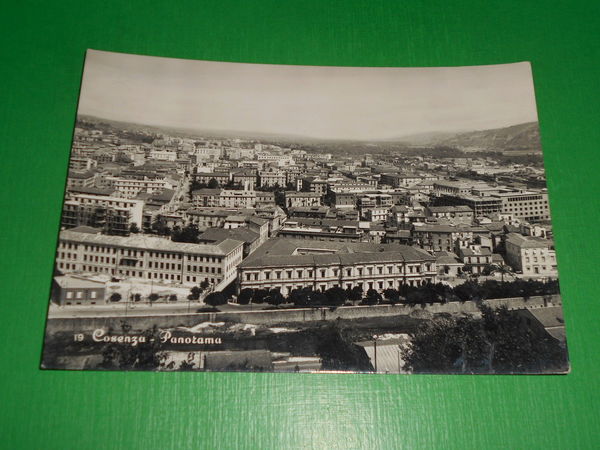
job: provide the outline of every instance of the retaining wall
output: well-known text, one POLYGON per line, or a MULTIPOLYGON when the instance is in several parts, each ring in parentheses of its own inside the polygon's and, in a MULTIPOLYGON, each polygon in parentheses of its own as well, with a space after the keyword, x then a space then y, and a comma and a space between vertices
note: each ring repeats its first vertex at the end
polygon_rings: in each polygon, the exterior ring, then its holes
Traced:
MULTIPOLYGON (((392 305, 357 306, 339 307, 334 309, 326 308, 306 308, 282 310, 235 312, 197 313, 155 316, 102 317, 92 318, 72 318, 48 319, 47 328, 48 333, 63 331, 81 332, 92 331, 99 328, 111 328, 118 330, 122 321, 126 321, 135 330, 146 329, 156 325, 161 328, 168 328, 180 326, 190 327, 202 322, 220 322, 227 321, 263 325, 271 325, 287 322, 307 322, 323 320, 348 319, 400 315, 409 315, 416 311, 422 311, 433 314, 440 313, 478 313, 477 303, 470 301, 462 303, 458 302, 427 304, 424 308, 419 305, 415 306, 401 304, 392 305)), ((555 295, 544 297, 540 296, 532 297, 526 301, 522 298, 489 299, 483 302, 492 307, 506 306, 510 309, 531 309, 549 306, 562 305, 560 295, 555 295)))

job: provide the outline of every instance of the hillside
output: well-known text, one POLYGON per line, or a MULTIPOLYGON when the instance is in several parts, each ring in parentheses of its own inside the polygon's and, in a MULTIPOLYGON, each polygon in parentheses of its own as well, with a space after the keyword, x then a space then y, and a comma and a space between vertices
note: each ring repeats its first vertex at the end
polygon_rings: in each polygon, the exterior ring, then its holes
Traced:
MULTIPOLYGON (((537 122, 532 122, 496 129, 457 133, 450 136, 433 136, 425 143, 429 145, 447 146, 465 150, 500 151, 533 151, 537 152, 541 150, 539 130, 537 122)), ((418 140, 421 142, 413 142, 416 144, 423 144, 422 138, 418 140)))

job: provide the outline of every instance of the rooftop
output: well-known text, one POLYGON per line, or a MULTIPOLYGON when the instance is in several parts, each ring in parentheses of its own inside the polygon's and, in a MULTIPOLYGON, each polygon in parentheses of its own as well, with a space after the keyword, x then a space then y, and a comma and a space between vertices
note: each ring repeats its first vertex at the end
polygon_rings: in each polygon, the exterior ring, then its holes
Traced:
POLYGON ((217 244, 198 244, 174 242, 166 238, 162 238, 143 234, 133 234, 127 237, 88 233, 69 230, 64 230, 59 233, 60 240, 90 245, 103 245, 117 247, 131 248, 143 250, 187 253, 207 255, 226 255, 243 244, 240 240, 227 239, 217 244))
POLYGON ((209 228, 199 236, 199 241, 214 242, 218 242, 230 239, 247 243, 251 243, 257 240, 260 237, 257 233, 245 228, 228 229, 218 228, 209 228))
POLYGON ((529 236, 525 236, 520 234, 512 232, 506 235, 506 241, 512 244, 521 248, 548 248, 552 247, 553 243, 551 240, 538 237, 529 236))
POLYGON ((106 286, 103 282, 95 281, 83 278, 67 275, 62 276, 58 276, 54 277, 54 281, 63 289, 68 288, 102 288, 106 286))
POLYGON ((356 243, 325 241, 316 241, 281 238, 277 238, 268 241, 260 247, 239 266, 242 268, 265 267, 280 267, 302 265, 309 266, 313 265, 370 263, 400 261, 414 262, 423 261, 435 261, 435 258, 423 250, 404 245, 394 244, 356 243), (303 254, 312 250, 313 254, 303 254))

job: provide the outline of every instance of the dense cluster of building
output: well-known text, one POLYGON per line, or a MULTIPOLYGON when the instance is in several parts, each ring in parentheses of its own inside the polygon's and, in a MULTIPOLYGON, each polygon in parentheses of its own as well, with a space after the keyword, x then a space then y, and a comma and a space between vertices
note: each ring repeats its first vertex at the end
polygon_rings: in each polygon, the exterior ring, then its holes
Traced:
MULTIPOLYGON (((124 134, 113 128, 88 125, 76 129, 65 197, 56 263, 57 283, 76 290, 77 280, 92 290, 96 304, 101 275, 147 282, 193 286, 205 281, 217 291, 234 282, 238 289, 279 289, 284 296, 297 287, 324 290, 334 287, 382 290, 439 281, 457 284, 474 275, 489 276, 498 268, 508 269, 516 277, 553 278, 557 276, 548 199, 541 167, 502 163, 492 157, 468 158, 435 158, 391 155, 376 159, 366 153, 359 159, 295 147, 288 148, 255 140, 198 138, 162 135, 147 130, 124 134), (194 242, 174 242, 173 231, 194 227, 198 234, 194 242)), ((60 302, 68 302, 63 292, 60 302)))

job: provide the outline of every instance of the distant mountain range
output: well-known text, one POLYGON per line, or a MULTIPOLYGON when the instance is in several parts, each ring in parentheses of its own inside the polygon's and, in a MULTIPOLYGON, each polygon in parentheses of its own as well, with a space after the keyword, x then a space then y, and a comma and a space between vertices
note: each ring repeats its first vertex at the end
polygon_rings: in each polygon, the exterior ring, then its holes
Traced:
POLYGON ((463 150, 502 151, 540 151, 541 149, 538 122, 530 122, 528 123, 520 124, 507 127, 487 130, 453 133, 428 133, 402 137, 397 140, 415 145, 432 146, 447 146, 463 150))
POLYGON ((494 129, 463 132, 429 132, 388 139, 364 141, 358 140, 330 139, 257 132, 191 129, 130 123, 80 114, 77 118, 92 122, 102 122, 117 128, 157 133, 176 134, 186 137, 196 138, 200 137, 209 138, 237 138, 253 140, 260 140, 285 145, 293 144, 322 145, 335 148, 339 146, 346 148, 353 146, 360 147, 364 152, 364 146, 393 150, 404 147, 435 147, 444 146, 466 151, 502 151, 537 152, 541 151, 538 123, 532 122, 494 129))

